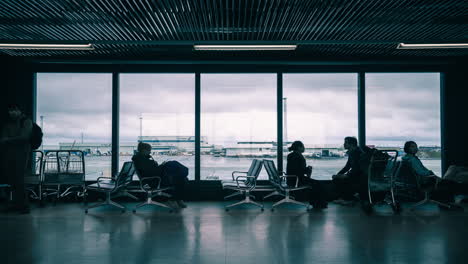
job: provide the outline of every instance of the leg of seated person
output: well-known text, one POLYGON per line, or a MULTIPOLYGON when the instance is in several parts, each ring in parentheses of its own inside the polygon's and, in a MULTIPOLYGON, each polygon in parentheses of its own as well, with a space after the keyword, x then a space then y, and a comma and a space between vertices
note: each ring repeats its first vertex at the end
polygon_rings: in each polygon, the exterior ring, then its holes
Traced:
POLYGON ((187 207, 185 203, 183 201, 185 193, 185 191, 187 183, 187 180, 184 176, 183 178, 175 179, 174 180, 174 186, 173 184, 174 192, 174 199, 177 203, 179 207, 184 208, 186 208, 187 207))
POLYGON ((302 180, 302 184, 311 186, 311 189, 307 190, 308 191, 308 195, 309 203, 315 208, 321 209, 323 208, 327 208, 327 204, 325 192, 324 188, 320 181, 304 177, 303 176, 302 180))
POLYGON ((460 193, 460 185, 457 183, 452 181, 446 180, 441 180, 438 184, 437 189, 435 189, 432 193, 432 198, 439 201, 448 202, 454 202, 454 197, 455 195, 460 193))
POLYGON ((344 178, 346 179, 333 179, 332 181, 339 198, 350 201, 354 200, 354 193, 356 193, 356 186, 354 186, 352 181, 349 179, 344 178))

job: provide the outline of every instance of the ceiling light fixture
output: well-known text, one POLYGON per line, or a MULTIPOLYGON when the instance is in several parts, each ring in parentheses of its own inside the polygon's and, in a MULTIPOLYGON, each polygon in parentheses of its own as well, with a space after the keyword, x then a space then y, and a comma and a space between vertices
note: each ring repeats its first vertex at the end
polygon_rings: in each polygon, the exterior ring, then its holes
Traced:
POLYGON ((90 44, 12 44, 0 43, 0 49, 30 49, 51 50, 94 50, 94 47, 90 44))
POLYGON ((411 44, 399 43, 397 47, 397 49, 442 49, 461 48, 468 48, 468 43, 448 43, 428 44, 411 44))
POLYGON ((297 45, 194 45, 194 50, 215 51, 239 51, 260 50, 295 50, 297 47, 297 45))

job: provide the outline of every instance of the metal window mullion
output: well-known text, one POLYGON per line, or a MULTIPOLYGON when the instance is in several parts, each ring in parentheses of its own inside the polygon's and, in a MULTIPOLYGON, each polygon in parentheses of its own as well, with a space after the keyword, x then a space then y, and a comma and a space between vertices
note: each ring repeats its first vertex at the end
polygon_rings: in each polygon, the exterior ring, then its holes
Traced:
POLYGON ((447 163, 448 165, 447 158, 447 142, 446 138, 447 134, 446 123, 446 111, 445 106, 447 105, 446 102, 446 89, 447 85, 446 80, 447 82, 447 77, 445 72, 441 72, 440 75, 440 124, 441 142, 440 140, 441 148, 441 166, 442 172, 441 176, 444 175, 447 169, 447 163))
POLYGON ((113 72, 112 75, 112 143, 111 150, 112 148, 111 165, 111 176, 118 174, 119 162, 119 111, 120 97, 120 93, 119 72, 113 72))
POLYGON ((200 151, 201 143, 200 145, 201 141, 200 135, 201 136, 200 130, 201 118, 201 104, 200 106, 201 100, 201 79, 199 71, 198 73, 195 73, 195 181, 199 182, 201 178, 200 171, 200 159, 201 149, 200 151))
POLYGON ((365 88, 365 72, 359 72, 358 75, 358 137, 359 145, 363 148, 366 144, 366 115, 365 110, 366 112, 365 103, 366 102, 365 97, 366 93, 365 88))
POLYGON ((278 171, 283 171, 283 73, 278 71, 277 76, 277 165, 278 171))

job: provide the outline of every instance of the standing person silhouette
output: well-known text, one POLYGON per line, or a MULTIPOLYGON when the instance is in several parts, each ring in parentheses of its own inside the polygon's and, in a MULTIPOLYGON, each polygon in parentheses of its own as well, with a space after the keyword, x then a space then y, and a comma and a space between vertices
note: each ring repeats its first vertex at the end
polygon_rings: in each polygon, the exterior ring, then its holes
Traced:
POLYGON ((16 211, 23 214, 26 214, 30 212, 29 201, 25 187, 25 174, 27 173, 28 169, 29 160, 31 156, 31 145, 32 121, 23 114, 18 105, 13 104, 7 107, 7 113, 6 122, 1 130, 0 139, 0 146, 4 155, 2 162, 2 173, 8 177, 8 181, 12 187, 13 195, 12 205, 8 207, 7 211, 16 211))

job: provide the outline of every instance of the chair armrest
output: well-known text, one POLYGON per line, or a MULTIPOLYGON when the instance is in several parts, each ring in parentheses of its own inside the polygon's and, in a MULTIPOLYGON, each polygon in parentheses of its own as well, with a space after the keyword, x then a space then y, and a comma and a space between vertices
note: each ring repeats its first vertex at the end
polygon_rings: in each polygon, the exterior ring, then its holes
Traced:
POLYGON ((97 178, 97 182, 96 182, 99 189, 100 187, 101 178, 102 179, 108 179, 106 180, 114 181, 114 180, 113 178, 105 177, 102 176, 97 178))
POLYGON ((237 176, 235 180, 238 188, 240 189, 241 188, 239 184, 239 179, 243 179, 242 178, 246 179, 246 180, 250 178, 250 179, 254 179, 254 184, 250 187, 248 188, 251 190, 255 188, 256 184, 256 179, 255 181, 256 177, 254 176, 249 176, 245 175, 247 176, 237 176))
POLYGON ((144 187, 144 182, 150 180, 156 180, 154 179, 158 180, 157 183, 157 187, 159 190, 161 182, 161 177, 157 176, 152 176, 154 177, 147 177, 140 179, 139 180, 140 184, 140 188, 144 191, 143 185, 144 187))
POLYGON ((296 178, 295 187, 296 188, 298 187, 298 183, 299 179, 298 181, 299 178, 295 175, 281 175, 280 178, 284 178, 286 180, 288 178, 296 178))
POLYGON ((235 174, 242 173, 243 174, 247 174, 248 172, 237 171, 233 171, 232 173, 232 177, 233 181, 237 180, 235 178, 235 174))

